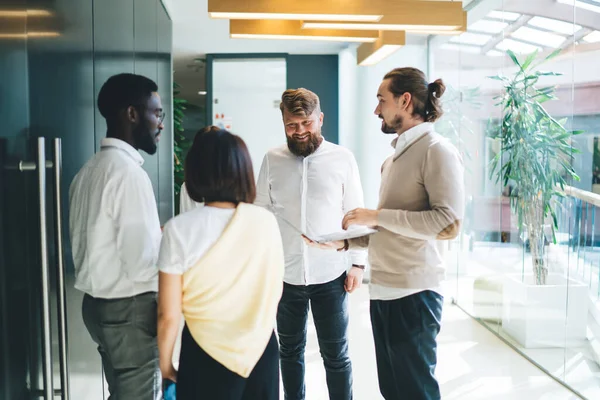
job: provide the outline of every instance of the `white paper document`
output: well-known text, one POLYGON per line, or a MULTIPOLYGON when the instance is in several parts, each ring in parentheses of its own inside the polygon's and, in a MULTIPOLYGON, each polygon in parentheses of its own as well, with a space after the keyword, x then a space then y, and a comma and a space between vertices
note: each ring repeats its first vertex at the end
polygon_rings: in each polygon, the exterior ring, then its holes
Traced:
POLYGON ((370 235, 377 232, 377 230, 362 226, 352 226, 347 230, 342 230, 322 235, 312 237, 304 233, 299 229, 287 220, 279 215, 278 214, 277 218, 285 223, 301 235, 303 235, 307 237, 311 240, 318 243, 324 243, 341 240, 357 238, 360 237, 370 235))

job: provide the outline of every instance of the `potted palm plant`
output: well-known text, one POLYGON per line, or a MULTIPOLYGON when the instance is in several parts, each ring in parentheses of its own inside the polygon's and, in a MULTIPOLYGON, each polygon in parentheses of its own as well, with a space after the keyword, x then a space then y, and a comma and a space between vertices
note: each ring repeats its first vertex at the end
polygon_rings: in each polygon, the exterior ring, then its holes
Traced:
POLYGON ((497 106, 502 107, 503 116, 498 127, 492 132, 492 137, 499 141, 501 150, 492 161, 490 173, 505 186, 511 184, 510 199, 511 209, 517 218, 519 231, 528 244, 531 257, 531 266, 522 265, 522 272, 516 276, 510 275, 503 286, 503 329, 526 347, 564 346, 566 340, 584 340, 587 314, 587 287, 565 278, 562 273, 549 274, 547 251, 549 242, 556 243, 555 231, 557 227, 556 211, 565 186, 570 179, 580 180, 571 165, 572 157, 577 151, 571 144, 571 137, 582 132, 565 129, 566 119, 561 121, 555 119, 544 109, 544 102, 556 99, 554 86, 537 88, 538 81, 545 76, 556 76, 561 74, 541 71, 538 66, 560 54, 560 49, 537 62, 537 52, 532 53, 522 63, 510 49, 507 53, 517 69, 512 77, 496 76, 489 77, 501 82, 504 87, 497 106), (568 303, 569 308, 565 314, 565 308, 568 303))

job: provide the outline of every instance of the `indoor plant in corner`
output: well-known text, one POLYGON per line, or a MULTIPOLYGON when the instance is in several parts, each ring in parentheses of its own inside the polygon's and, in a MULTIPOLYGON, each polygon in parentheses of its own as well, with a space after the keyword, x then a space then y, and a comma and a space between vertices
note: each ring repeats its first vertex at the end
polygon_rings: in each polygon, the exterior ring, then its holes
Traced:
POLYGON ((179 199, 182 186, 184 182, 184 159, 190 144, 183 133, 184 129, 183 125, 184 113, 186 109, 187 101, 178 97, 180 86, 175 82, 173 82, 173 109, 174 145, 174 151, 173 155, 174 159, 174 195, 175 215, 179 215, 179 199))
POLYGON ((537 83, 542 76, 556 76, 561 74, 537 70, 540 65, 558 55, 559 49, 537 63, 537 52, 532 53, 521 63, 510 49, 507 53, 518 69, 512 77, 494 76, 489 78, 501 81, 503 85, 503 93, 499 96, 497 106, 502 107, 503 117, 493 135, 500 142, 502 151, 492 160, 491 172, 504 186, 511 184, 513 188, 510 196, 511 210, 516 215, 520 232, 527 240, 531 256, 530 266, 527 258, 523 258, 520 274, 508 276, 503 288, 503 303, 502 322, 504 331, 526 347, 563 347, 567 341, 576 342, 585 339, 587 312, 587 288, 559 273, 548 274, 547 242, 555 242, 555 230, 557 226, 556 209, 561 206, 558 200, 568 179, 580 180, 571 165, 572 155, 578 151, 572 147, 571 137, 581 132, 567 130, 564 125, 567 120, 559 121, 548 114, 542 103, 555 99, 553 87, 537 88, 537 83))

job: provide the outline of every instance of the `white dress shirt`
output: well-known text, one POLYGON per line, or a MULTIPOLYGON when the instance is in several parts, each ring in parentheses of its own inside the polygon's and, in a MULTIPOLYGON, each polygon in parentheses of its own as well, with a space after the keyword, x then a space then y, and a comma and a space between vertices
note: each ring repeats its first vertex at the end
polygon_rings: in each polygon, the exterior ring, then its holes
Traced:
POLYGON ((101 141, 101 151, 86 163, 75 177, 70 187, 69 216, 70 233, 76 277, 76 288, 96 298, 118 298, 129 297, 149 291, 157 291, 157 261, 161 237, 161 231, 156 202, 149 177, 142 167, 143 159, 139 152, 125 142, 114 138, 106 138, 101 141))
MULTIPOLYGON (((384 286, 371 283, 369 286, 371 300, 394 300, 409 296, 423 291, 430 290, 442 295, 443 295, 441 288, 439 287, 416 289, 396 288, 384 286)), ((395 149, 395 155, 399 155, 404 149, 420 138, 425 134, 434 130, 432 123, 422 123, 408 130, 392 141, 392 145, 395 149)))
POLYGON ((278 218, 285 253, 285 282, 294 285, 306 285, 327 283, 337 278, 349 268, 350 264, 366 265, 366 250, 353 250, 347 253, 325 250, 307 246, 300 235, 289 223, 310 237, 341 231, 344 214, 355 208, 364 207, 363 194, 357 165, 353 154, 347 149, 324 140, 314 153, 306 157, 300 157, 292 154, 286 145, 270 150, 264 157, 258 179, 256 204, 267 208, 273 212, 278 218))

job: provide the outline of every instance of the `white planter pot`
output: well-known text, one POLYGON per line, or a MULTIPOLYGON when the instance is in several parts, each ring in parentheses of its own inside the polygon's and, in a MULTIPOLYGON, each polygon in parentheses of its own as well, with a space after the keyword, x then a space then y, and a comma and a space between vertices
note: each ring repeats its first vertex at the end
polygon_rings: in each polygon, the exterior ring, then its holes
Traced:
POLYGON ((491 323, 498 324, 501 322, 502 318, 503 286, 503 279, 496 276, 490 277, 485 276, 476 278, 473 283, 473 310, 474 316, 491 323))
POLYGON ((504 331, 526 348, 564 347, 581 345, 586 339, 588 307, 588 287, 572 279, 568 280, 560 274, 548 274, 546 285, 536 285, 532 275, 525 275, 523 280, 521 274, 507 275, 503 288, 502 326, 504 331))

